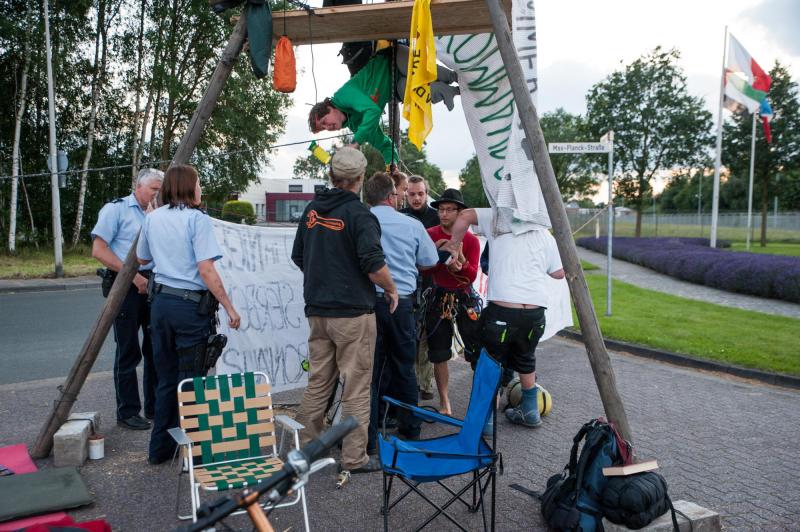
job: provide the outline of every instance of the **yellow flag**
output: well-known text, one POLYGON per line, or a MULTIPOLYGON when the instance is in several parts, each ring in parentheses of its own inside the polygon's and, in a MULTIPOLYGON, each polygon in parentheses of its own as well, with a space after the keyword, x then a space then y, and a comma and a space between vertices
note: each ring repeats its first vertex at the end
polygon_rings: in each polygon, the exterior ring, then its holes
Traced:
POLYGON ((410 44, 408 68, 408 74, 403 102, 403 117, 409 121, 409 139, 420 151, 424 141, 433 127, 431 105, 431 93, 429 84, 437 79, 436 53, 430 8, 430 0, 415 0, 413 9, 410 33, 410 44))

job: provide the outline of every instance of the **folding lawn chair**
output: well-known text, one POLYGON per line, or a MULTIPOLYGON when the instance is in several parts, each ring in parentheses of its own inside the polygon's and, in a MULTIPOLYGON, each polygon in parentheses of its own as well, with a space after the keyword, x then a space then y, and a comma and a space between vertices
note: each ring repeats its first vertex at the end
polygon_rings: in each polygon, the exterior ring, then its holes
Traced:
POLYGON ((502 457, 496 450, 496 429, 493 430, 491 446, 482 437, 483 428, 490 415, 495 416, 495 398, 500 384, 501 366, 483 350, 476 366, 468 410, 463 421, 400 402, 384 395, 384 400, 397 407, 409 410, 416 416, 426 421, 442 423, 459 428, 458 432, 446 436, 425 440, 405 441, 393 436, 387 436, 384 429, 379 437, 379 449, 383 472, 383 502, 384 530, 388 532, 388 519, 390 510, 412 492, 419 495, 436 510, 416 531, 421 530, 441 514, 462 530, 469 530, 447 512, 447 507, 459 500, 471 512, 481 511, 485 531, 487 527, 484 499, 487 489, 491 483, 491 531, 495 529, 495 480, 498 463, 502 474, 502 457), (434 482, 450 493, 451 497, 444 505, 438 505, 421 491, 422 484, 434 482), (472 479, 463 487, 457 491, 444 484, 443 480, 470 473, 472 479), (390 503, 392 484, 395 477, 409 487, 405 492, 390 503), (466 501, 461 497, 472 488, 472 502, 466 501))
MULTIPOLYGON (((183 380, 178 387, 180 426, 169 430, 170 434, 181 447, 183 464, 181 474, 188 472, 192 512, 191 516, 178 515, 179 519, 197 519, 201 491, 219 492, 253 486, 279 471, 283 466, 276 447, 275 421, 293 431, 295 448, 300 448, 298 431, 304 427, 285 415, 274 416, 269 381, 266 373, 251 373, 216 375, 183 380)), ((273 506, 263 505, 266 510, 302 503, 305 531, 310 529, 304 488, 300 488, 292 499, 273 506)), ((180 500, 181 478, 178 480, 178 504, 180 500)))

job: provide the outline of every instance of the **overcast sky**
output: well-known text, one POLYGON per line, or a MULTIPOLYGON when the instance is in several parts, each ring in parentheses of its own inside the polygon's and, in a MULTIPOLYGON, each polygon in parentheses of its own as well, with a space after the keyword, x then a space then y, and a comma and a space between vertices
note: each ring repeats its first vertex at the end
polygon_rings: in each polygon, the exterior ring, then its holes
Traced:
MULTIPOLYGON (((657 3, 639 0, 612 0, 605 2, 589 0, 539 0, 535 4, 537 14, 539 91, 537 109, 540 114, 562 107, 572 113, 585 114, 585 96, 592 85, 657 46, 680 49, 680 64, 688 78, 689 90, 693 95, 703 97, 716 120, 725 25, 765 70, 769 70, 776 60, 788 66, 795 80, 800 80, 800 0, 675 0, 657 3)), ((313 138, 307 127, 307 113, 315 98, 314 78, 316 78, 317 100, 329 96, 350 77, 338 54, 339 45, 314 45, 312 63, 310 46, 296 47, 299 74, 297 91, 293 95, 294 103, 287 117, 286 131, 278 143, 294 142, 313 138)), ((438 165, 451 186, 458 186, 457 175, 474 152, 459 102, 451 113, 440 105, 434 105, 434 128, 427 141, 426 148, 429 160, 438 165)), ((309 154, 303 145, 279 150, 272 156, 272 166, 263 177, 272 178, 290 178, 295 158, 309 154)), ((321 0, 312 0, 310 5, 321 6, 321 0)), ((327 149, 332 141, 322 141, 327 149)), ((331 135, 323 131, 318 137, 331 135)))

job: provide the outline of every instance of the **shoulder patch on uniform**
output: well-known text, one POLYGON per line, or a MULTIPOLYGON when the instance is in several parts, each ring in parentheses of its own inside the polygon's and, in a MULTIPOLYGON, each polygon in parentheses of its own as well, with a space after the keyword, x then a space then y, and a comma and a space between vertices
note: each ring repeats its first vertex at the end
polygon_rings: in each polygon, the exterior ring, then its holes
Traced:
POLYGON ((125 198, 124 197, 120 197, 110 201, 110 203, 114 203, 114 204, 118 203, 123 202, 125 198))

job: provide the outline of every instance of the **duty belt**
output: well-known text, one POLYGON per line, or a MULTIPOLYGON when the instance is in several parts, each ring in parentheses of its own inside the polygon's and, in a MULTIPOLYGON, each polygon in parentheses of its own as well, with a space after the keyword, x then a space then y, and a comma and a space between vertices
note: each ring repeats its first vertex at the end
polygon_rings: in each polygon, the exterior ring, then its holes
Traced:
POLYGON ((197 303, 199 303, 203 297, 204 291, 200 291, 176 288, 161 284, 156 284, 155 291, 156 294, 162 293, 179 297, 185 300, 188 300, 197 303))
MULTIPOLYGON (((414 293, 411 294, 403 295, 398 295, 398 299, 401 300, 412 299, 416 298, 414 293)), ((382 301, 385 297, 385 292, 376 292, 376 298, 382 301)))

